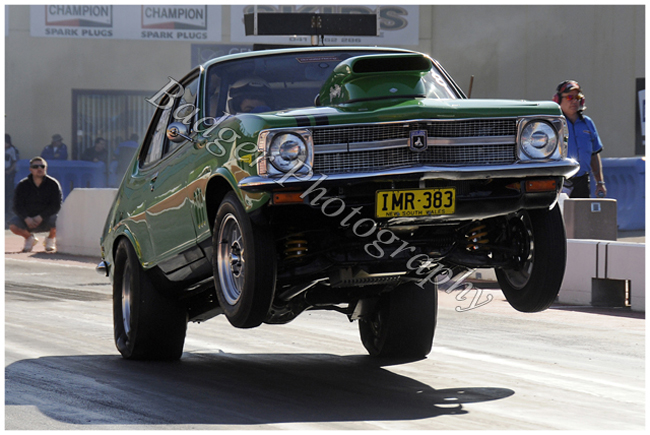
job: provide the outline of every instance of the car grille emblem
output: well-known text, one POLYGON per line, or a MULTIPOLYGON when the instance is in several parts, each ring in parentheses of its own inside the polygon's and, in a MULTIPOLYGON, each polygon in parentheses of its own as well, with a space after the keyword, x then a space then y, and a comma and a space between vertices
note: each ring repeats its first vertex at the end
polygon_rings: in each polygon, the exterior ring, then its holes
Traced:
POLYGON ((409 143, 409 147, 412 151, 417 152, 424 152, 427 148, 427 132, 424 130, 414 130, 410 132, 409 143))

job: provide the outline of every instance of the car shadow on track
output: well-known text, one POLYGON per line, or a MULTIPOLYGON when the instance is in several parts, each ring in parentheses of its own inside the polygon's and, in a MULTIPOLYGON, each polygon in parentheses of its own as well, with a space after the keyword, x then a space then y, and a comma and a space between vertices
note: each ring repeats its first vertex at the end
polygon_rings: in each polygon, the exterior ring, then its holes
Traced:
POLYGON ((171 363, 127 361, 115 356, 60 356, 18 361, 6 367, 5 400, 7 406, 35 406, 50 418, 72 424, 151 425, 164 424, 235 425, 255 425, 279 423, 385 421, 425 419, 442 415, 460 415, 469 413, 462 404, 502 399, 515 394, 511 389, 488 387, 463 387, 437 390, 414 379, 396 374, 384 368, 391 361, 378 361, 367 356, 341 356, 326 354, 229 354, 225 353, 195 354, 186 353, 181 361, 171 363))

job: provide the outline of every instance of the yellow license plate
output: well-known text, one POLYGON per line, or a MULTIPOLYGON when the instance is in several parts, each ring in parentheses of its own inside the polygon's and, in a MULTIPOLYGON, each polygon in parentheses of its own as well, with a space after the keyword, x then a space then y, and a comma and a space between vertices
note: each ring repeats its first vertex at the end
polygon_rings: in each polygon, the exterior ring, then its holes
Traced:
POLYGON ((434 215, 445 215, 455 213, 455 188, 443 188, 441 189, 388 190, 376 191, 376 216, 380 218, 405 217, 414 217, 434 215))

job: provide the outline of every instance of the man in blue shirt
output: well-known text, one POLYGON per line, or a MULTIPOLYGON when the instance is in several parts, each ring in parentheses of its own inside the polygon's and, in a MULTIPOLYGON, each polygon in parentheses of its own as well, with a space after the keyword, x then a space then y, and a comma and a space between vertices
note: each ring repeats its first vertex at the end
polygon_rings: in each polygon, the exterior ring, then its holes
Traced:
POLYGON ((41 153, 41 157, 48 160, 67 160, 68 154, 67 149, 67 145, 62 142, 62 137, 59 133, 52 136, 52 140, 51 144, 46 145, 41 153))
POLYGON ((559 104, 568 122, 569 136, 568 156, 578 161, 580 165, 579 172, 565 183, 565 191, 569 191, 570 198, 590 198, 590 174, 596 179, 596 196, 605 197, 607 192, 605 185, 600 154, 603 148, 594 123, 590 118, 582 113, 586 108, 584 104, 585 99, 578 82, 570 79, 559 84, 553 100, 559 104))

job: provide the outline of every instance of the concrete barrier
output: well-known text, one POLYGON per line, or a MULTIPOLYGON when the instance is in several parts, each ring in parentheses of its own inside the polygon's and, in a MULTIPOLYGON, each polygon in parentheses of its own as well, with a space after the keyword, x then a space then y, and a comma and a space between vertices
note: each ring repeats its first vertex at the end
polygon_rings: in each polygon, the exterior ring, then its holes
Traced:
POLYGON ((565 224, 567 239, 576 239, 617 240, 617 201, 613 199, 580 198, 574 199, 570 198, 563 201, 563 206, 562 213, 565 224))
MULTIPOLYGON (((613 281, 626 281, 629 292, 629 300, 630 308, 634 311, 645 312, 645 243, 635 243, 595 240, 568 239, 567 244, 567 260, 565 276, 557 300, 561 304, 589 306, 593 304, 595 288, 601 293, 604 289, 618 287, 605 285, 608 281, 614 284, 618 284, 613 281)), ((497 281, 493 269, 478 269, 469 277, 476 280, 497 281)))
POLYGON ((597 254, 598 240, 575 240, 571 239, 567 241, 567 261, 565 275, 558 298, 558 302, 573 305, 591 305, 592 295, 592 278, 597 276, 596 267, 598 259, 597 254))
POLYGON ((640 311, 645 312, 645 244, 594 240, 575 240, 569 239, 567 243, 567 268, 558 299, 560 303, 583 305, 592 305, 593 293, 596 284, 601 292, 605 281, 624 281, 628 282, 630 308, 634 311, 640 311))
POLYGON ((637 243, 613 242, 600 242, 598 246, 597 256, 599 261, 596 278, 600 278, 610 280, 625 280, 629 282, 629 297, 631 309, 635 311, 645 311, 645 244, 637 243))
POLYGON ((57 220, 57 246, 58 252, 77 255, 93 256, 100 257, 100 252, 99 240, 110 208, 118 189, 100 188, 76 188, 69 193, 63 204, 57 220))

